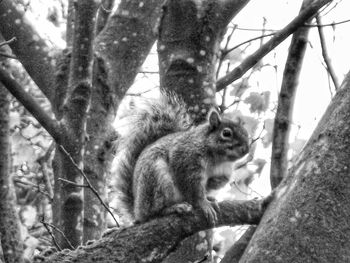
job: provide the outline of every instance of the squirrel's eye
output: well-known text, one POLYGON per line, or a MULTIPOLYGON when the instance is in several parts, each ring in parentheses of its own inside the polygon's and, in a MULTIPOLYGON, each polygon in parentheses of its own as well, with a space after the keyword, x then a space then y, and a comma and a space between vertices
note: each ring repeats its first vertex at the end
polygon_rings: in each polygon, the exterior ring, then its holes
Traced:
POLYGON ((232 131, 232 130, 228 128, 224 128, 222 132, 222 136, 227 138, 232 137, 233 132, 232 131))

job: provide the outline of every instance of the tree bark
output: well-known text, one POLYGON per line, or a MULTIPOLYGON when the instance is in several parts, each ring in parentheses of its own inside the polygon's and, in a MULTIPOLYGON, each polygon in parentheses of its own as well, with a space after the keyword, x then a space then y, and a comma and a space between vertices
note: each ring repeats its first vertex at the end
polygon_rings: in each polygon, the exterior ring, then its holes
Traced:
MULTIPOLYGON (((87 111, 89 107, 92 90, 93 43, 94 35, 96 12, 97 14, 98 1, 92 0, 75 3, 75 11, 74 30, 72 51, 68 81, 68 87, 63 106, 63 114, 61 122, 65 124, 67 139, 70 138, 71 143, 65 145, 65 149, 71 156, 75 162, 83 170, 84 161, 85 144, 87 136, 86 131, 87 111)), ((53 201, 61 203, 60 213, 60 217, 57 223, 73 246, 76 247, 82 243, 84 230, 83 222, 83 192, 84 188, 68 183, 56 181, 56 184, 62 184, 61 189, 60 198, 53 201)), ((71 161, 61 150, 59 145, 56 152, 56 156, 61 155, 55 160, 61 168, 59 177, 79 185, 83 185, 83 179, 81 175, 74 166, 71 161)), ((60 246, 64 248, 70 247, 65 239, 60 236, 60 246)))
MULTIPOLYGON (((144 262, 155 263, 160 262, 170 253, 176 249, 181 241, 185 238, 198 232, 212 228, 213 226, 209 225, 203 214, 199 211, 194 211, 187 214, 176 214, 152 220, 141 225, 135 225, 128 228, 120 229, 106 234, 104 238, 73 251, 66 250, 55 254, 47 258, 38 258, 36 262, 48 262, 52 263, 59 262, 73 262, 77 263, 82 262, 93 262, 98 263, 117 262, 121 263, 144 262)), ((242 201, 228 201, 219 203, 220 212, 217 227, 226 225, 257 224, 264 212, 266 206, 274 196, 271 196, 266 199, 260 200, 242 201)))
MULTIPOLYGON (((88 120, 86 129, 88 136, 84 158, 84 170, 94 188, 98 191, 103 199, 107 201, 107 176, 113 157, 112 150, 113 142, 117 137, 113 124, 119 104, 132 83, 155 41, 156 37, 153 31, 161 12, 162 1, 148 1, 147 4, 134 0, 122 0, 115 12, 111 14, 104 28, 94 41, 95 49, 94 75, 90 109, 87 116, 88 120)), ((85 219, 84 226, 85 237, 84 241, 100 238, 106 226, 106 211, 94 194, 87 188, 84 192, 84 215, 85 219)))
MULTIPOLYGON (((293 35, 291 42, 287 59, 283 75, 283 78, 280 92, 278 100, 278 105, 274 123, 271 160, 270 176, 271 186, 274 190, 286 175, 288 166, 288 160, 287 155, 289 147, 289 135, 292 118, 294 100, 298 83, 299 75, 301 71, 303 60, 307 45, 309 28, 307 27, 300 27, 293 35)), ((311 0, 304 0, 300 12, 308 6, 311 2, 311 0)))
MULTIPOLYGON (((24 8, 25 4, 22 0, 18 1, 5 0, 0 2, 0 32, 6 40, 16 37, 16 41, 10 44, 11 49, 22 64, 30 76, 49 100, 52 103, 54 99, 54 92, 55 74, 54 70, 56 62, 56 55, 61 49, 55 45, 55 41, 49 40, 42 37, 44 34, 38 30, 34 26, 26 14, 24 8)), ((60 35, 58 31, 56 35, 60 35)))
POLYGON ((336 262, 350 262, 350 201, 350 172, 349 168, 350 152, 350 71, 336 94, 307 144, 302 151, 288 175, 281 183, 276 192, 277 199, 271 203, 240 262, 336 262))
POLYGON ((196 123, 200 123, 206 116, 209 109, 216 104, 215 99, 216 88, 215 90, 215 70, 221 40, 226 31, 226 27, 229 22, 249 1, 203 1, 183 0, 179 1, 171 0, 165 6, 159 29, 158 50, 159 59, 160 83, 161 90, 171 96, 175 95, 182 99, 188 105, 188 109, 193 118, 196 123))
POLYGON ((3 85, 0 82, 0 158, 0 230, 2 253, 6 263, 20 263, 24 262, 23 255, 23 242, 20 230, 20 223, 16 208, 16 200, 13 183, 11 182, 10 171, 10 147, 9 124, 9 94, 3 85))

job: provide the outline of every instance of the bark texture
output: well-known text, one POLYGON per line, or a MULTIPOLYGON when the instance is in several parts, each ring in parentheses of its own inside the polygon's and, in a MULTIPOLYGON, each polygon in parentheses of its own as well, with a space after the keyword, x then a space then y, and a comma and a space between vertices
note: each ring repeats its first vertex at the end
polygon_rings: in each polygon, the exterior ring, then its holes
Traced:
MULTIPOLYGON (((270 179, 272 189, 278 186, 278 185, 286 175, 288 166, 288 160, 287 156, 289 147, 289 134, 291 125, 295 95, 298 84, 299 75, 301 71, 303 60, 307 45, 309 28, 307 27, 301 27, 293 34, 283 75, 281 88, 278 100, 278 105, 274 123, 271 160, 270 179)), ((300 12, 311 3, 311 0, 304 0, 300 12)))
POLYGON ((10 171, 10 147, 9 124, 9 94, 2 84, 0 82, 0 158, 0 232, 2 253, 6 263, 20 263, 24 262, 23 257, 23 242, 21 236, 18 215, 16 209, 16 200, 13 183, 11 182, 10 171))
MULTIPOLYGON (((70 141, 64 145, 65 148, 79 167, 84 168, 84 161, 85 144, 87 136, 86 133, 87 111, 89 107, 92 90, 93 41, 94 37, 95 20, 98 5, 98 1, 92 0, 75 3, 75 10, 74 30, 72 52, 70 62, 67 92, 65 96, 63 107, 63 114, 61 122, 66 130, 64 141, 70 141)), ((63 182, 61 188, 60 199, 55 198, 55 202, 61 202, 60 218, 57 223, 73 246, 76 247, 81 244, 84 231, 83 224, 83 207, 84 203, 83 196, 83 187, 68 183, 63 182)), ((61 168, 61 173, 57 176, 79 185, 83 185, 83 179, 81 175, 74 166, 69 158, 63 153, 59 146, 55 154, 60 156, 54 160, 61 168)), ((60 238, 60 246, 64 248, 70 247, 64 238, 60 238)), ((56 184, 61 182, 56 181, 56 184)))
POLYGON ((342 85, 333 99, 310 139, 287 176, 277 189, 277 198, 269 207, 242 258, 240 262, 335 262, 344 263, 350 261, 350 197, 350 171, 349 167, 350 151, 350 73, 348 73, 342 85))
MULTIPOLYGON (((147 4, 134 0, 122 0, 116 11, 109 16, 107 23, 94 42, 95 50, 95 57, 93 73, 93 84, 90 109, 87 115, 87 122, 86 131, 89 137, 85 147, 84 164, 84 171, 94 187, 106 201, 107 176, 113 156, 112 151, 113 141, 117 140, 117 135, 112 125, 120 102, 136 76, 140 67, 147 56, 156 38, 153 32, 161 12, 162 1, 148 1, 147 4)), ((106 211, 94 194, 87 188, 84 192, 84 235, 84 241, 100 238, 106 226, 106 211)))
MULTIPOLYGON (((49 100, 53 103, 54 97, 54 85, 55 77, 54 70, 56 62, 56 52, 59 52, 59 48, 54 45, 55 41, 49 41, 40 30, 33 25, 31 21, 25 13, 25 8, 26 2, 21 0, 17 1, 5 0, 0 2, 0 32, 6 40, 16 37, 16 41, 10 44, 11 49, 19 60, 23 65, 30 76, 49 100)), ((56 35, 60 35, 58 31, 56 35)))
POLYGON ((186 102, 188 109, 192 115, 195 122, 201 122, 205 117, 209 109, 216 104, 215 99, 215 68, 218 57, 219 47, 221 41, 227 25, 234 15, 238 13, 248 1, 212 1, 208 0, 204 1, 182 0, 181 1, 169 0, 164 8, 163 15, 160 24, 159 31, 158 48, 161 90, 172 96, 175 94, 186 102))
MULTIPOLYGON (((37 258, 36 262, 48 262, 52 263, 59 262, 76 262, 86 262, 105 263, 109 262, 130 263, 146 262, 153 263, 161 262, 167 255, 176 249, 180 242, 185 238, 195 233, 212 228, 213 226, 208 224, 206 219, 200 212, 194 211, 195 212, 183 215, 173 215, 153 220, 141 225, 136 225, 131 227, 113 231, 105 235, 105 237, 84 247, 81 247, 74 251, 65 250, 46 258, 37 258)), ((228 225, 257 224, 264 212, 266 205, 271 201, 272 195, 266 199, 258 201, 254 200, 241 202, 237 201, 219 203, 220 210, 218 226, 228 225)))

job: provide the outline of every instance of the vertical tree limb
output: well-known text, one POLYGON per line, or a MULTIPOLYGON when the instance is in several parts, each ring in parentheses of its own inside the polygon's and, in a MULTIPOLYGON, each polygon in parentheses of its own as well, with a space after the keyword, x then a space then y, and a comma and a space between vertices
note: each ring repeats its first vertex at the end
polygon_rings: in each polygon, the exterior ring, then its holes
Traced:
POLYGON ((331 60, 328 54, 326 43, 326 42, 322 25, 321 17, 318 13, 316 16, 317 27, 319 35, 320 42, 322 51, 322 55, 325 63, 327 67, 328 73, 330 76, 332 80, 336 91, 339 87, 339 82, 334 70, 331 60))
POLYGON ((257 227, 253 225, 246 230, 246 231, 239 240, 234 243, 231 248, 229 248, 222 260, 221 259, 220 263, 238 263, 245 250, 249 243, 257 227))
POLYGON ((115 2, 115 0, 102 0, 101 4, 100 4, 97 16, 96 29, 96 35, 98 35, 102 30, 105 26, 108 18, 112 12, 113 7, 115 2))
MULTIPOLYGON (((78 1, 74 3, 75 11, 74 30, 72 52, 70 63, 70 67, 67 93, 63 108, 63 117, 62 122, 66 124, 69 138, 72 138, 73 143, 65 147, 77 164, 82 168, 86 135, 86 130, 87 112, 89 107, 92 88, 93 44, 96 14, 99 0, 90 0, 88 1, 78 1)), ((83 188, 70 184, 62 184, 60 199, 54 199, 54 203, 58 201, 62 202, 60 224, 65 235, 75 247, 81 244, 83 236, 83 195, 83 188)), ((64 173, 61 177, 81 185, 83 179, 68 157, 58 148, 57 154, 61 155, 61 163, 64 173)), ((69 246, 66 241, 61 239, 60 246, 64 248, 69 246)))
POLYGON ((10 147, 9 124, 9 99, 8 92, 0 82, 0 231, 2 251, 6 263, 20 263, 24 262, 23 255, 23 242, 20 231, 20 223, 16 208, 16 199, 13 185, 11 181, 10 173, 10 147))
MULTIPOLYGON (((84 171, 91 183, 105 201, 107 197, 106 191, 108 174, 113 157, 113 142, 117 137, 113 123, 120 102, 136 76, 140 67, 143 63, 156 39, 154 32, 158 19, 161 13, 161 8, 163 1, 155 0, 145 2, 137 0, 122 0, 115 11, 110 15, 104 28, 98 35, 94 42, 95 48, 94 77, 90 108, 88 114, 88 120, 86 129, 89 139, 86 143, 84 159, 84 171)), ((84 241, 100 238, 106 227, 107 222, 105 209, 93 193, 87 189, 84 192, 84 200, 89 206, 84 207, 85 220, 84 241)))
MULTIPOLYGON (((272 189, 276 187, 286 175, 288 166, 289 135, 293 110, 294 100, 304 56, 306 50, 308 38, 309 27, 300 27, 293 35, 289 49, 289 51, 283 75, 282 83, 278 101, 277 110, 274 123, 272 145, 270 176, 270 181, 272 189)), ((300 12, 302 12, 313 0, 304 0, 300 12)))

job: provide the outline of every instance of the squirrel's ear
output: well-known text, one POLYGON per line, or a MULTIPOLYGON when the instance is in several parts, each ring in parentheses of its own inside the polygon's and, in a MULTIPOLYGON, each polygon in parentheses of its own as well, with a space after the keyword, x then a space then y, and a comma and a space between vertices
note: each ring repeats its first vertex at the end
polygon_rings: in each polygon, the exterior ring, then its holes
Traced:
POLYGON ((221 122, 221 118, 220 115, 217 110, 213 108, 213 109, 210 110, 208 114, 208 118, 209 124, 212 129, 215 129, 219 127, 221 122))

